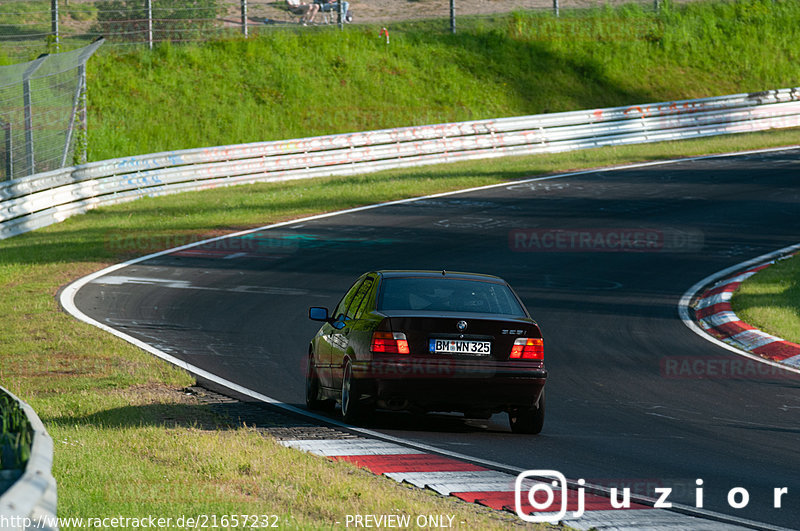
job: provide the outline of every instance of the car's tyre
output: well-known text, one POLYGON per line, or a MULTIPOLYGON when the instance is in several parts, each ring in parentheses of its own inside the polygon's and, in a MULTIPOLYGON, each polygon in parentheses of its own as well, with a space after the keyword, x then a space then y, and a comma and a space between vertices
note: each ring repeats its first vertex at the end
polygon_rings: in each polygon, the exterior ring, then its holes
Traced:
POLYGON ((310 352, 307 359, 306 382, 305 395, 306 393, 306 405, 311 410, 331 410, 333 405, 332 401, 327 399, 320 398, 320 386, 319 379, 313 357, 313 353, 310 352))
POLYGON ((517 408, 513 409, 508 412, 510 426, 513 433, 524 434, 537 434, 541 432, 543 427, 545 412, 545 393, 543 389, 538 402, 531 407, 517 408))
POLYGON ((370 415, 372 409, 363 402, 359 382, 353 376, 351 364, 347 362, 344 368, 342 381, 341 404, 341 412, 343 420, 348 423, 355 424, 360 424, 366 422, 370 415))

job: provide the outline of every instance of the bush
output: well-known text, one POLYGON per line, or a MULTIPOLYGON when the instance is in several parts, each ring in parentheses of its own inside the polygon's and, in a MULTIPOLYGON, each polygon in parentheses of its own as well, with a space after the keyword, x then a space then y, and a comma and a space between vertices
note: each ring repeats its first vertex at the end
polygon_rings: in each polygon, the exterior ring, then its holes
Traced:
POLYGON ((33 435, 31 426, 24 412, 13 398, 0 391, 0 469, 22 469, 30 456, 33 435))

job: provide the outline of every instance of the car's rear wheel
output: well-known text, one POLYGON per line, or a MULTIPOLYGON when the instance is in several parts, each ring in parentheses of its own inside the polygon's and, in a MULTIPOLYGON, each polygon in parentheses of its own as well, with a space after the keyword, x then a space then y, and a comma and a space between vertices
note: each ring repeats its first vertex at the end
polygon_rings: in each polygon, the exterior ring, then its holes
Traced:
POLYGON ((306 404, 309 409, 314 410, 330 410, 333 404, 330 400, 321 398, 319 379, 314 361, 314 357, 313 352, 310 352, 307 359, 306 384, 305 392, 306 396, 306 404))
POLYGON ((509 411, 508 414, 510 426, 513 433, 526 434, 537 434, 541 432, 543 427, 545 412, 545 393, 543 389, 537 403, 530 407, 516 408, 509 411))
POLYGON ((362 402, 362 395, 358 381, 354 378, 351 364, 347 362, 344 368, 342 381, 341 402, 341 412, 343 420, 348 423, 357 424, 366 421, 369 415, 369 408, 362 402))

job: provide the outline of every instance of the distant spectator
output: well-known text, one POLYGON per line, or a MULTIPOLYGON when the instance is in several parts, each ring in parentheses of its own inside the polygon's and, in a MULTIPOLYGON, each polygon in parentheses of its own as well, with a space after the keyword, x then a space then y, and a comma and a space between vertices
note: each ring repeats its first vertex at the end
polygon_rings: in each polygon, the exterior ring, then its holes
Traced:
POLYGON ((299 0, 286 0, 290 12, 296 15, 301 15, 300 23, 305 26, 313 22, 316 14, 320 9, 320 5, 316 3, 310 3, 302 2, 299 0))
MULTIPOLYGON (((339 4, 337 0, 314 0, 320 6, 319 9, 323 12, 328 12, 339 13, 339 4)), ((349 10, 349 3, 346 1, 342 1, 342 7, 343 21, 348 23, 352 22, 352 16, 349 10)))

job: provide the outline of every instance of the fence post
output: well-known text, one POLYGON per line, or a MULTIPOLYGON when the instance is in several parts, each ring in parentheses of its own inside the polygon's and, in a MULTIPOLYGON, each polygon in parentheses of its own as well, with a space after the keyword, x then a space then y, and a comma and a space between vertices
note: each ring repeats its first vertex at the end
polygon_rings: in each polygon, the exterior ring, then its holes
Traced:
POLYGON ((83 89, 80 95, 80 118, 79 125, 81 133, 80 140, 80 146, 76 146, 76 150, 80 149, 79 163, 85 163, 88 158, 88 130, 87 107, 86 84, 86 64, 83 62, 81 70, 83 89))
POLYGON ((145 0, 145 6, 147 17, 147 29, 148 46, 152 51, 153 45, 153 27, 152 4, 152 0, 145 0))
MULTIPOLYGON (((86 72, 85 67, 85 63, 81 63, 78 68, 78 81, 73 100, 73 106, 67 131, 63 153, 60 167, 64 168, 67 164, 67 159, 75 125, 76 115, 78 115, 79 106, 81 106, 81 126, 86 118, 81 105, 85 103, 85 93, 84 89, 86 72)), ((79 148, 76 145, 76 150, 79 148)))
POLYGON ((75 150, 80 152, 78 159, 79 163, 85 163, 88 158, 88 130, 87 107, 87 96, 86 65, 89 59, 95 52, 105 41, 104 37, 100 37, 93 42, 81 55, 80 59, 79 74, 79 83, 82 89, 80 92, 79 115, 79 129, 82 133, 78 138, 80 145, 75 145, 75 150))
POLYGON ((32 104, 30 82, 30 78, 46 59, 49 54, 42 54, 34 61, 30 65, 23 75, 23 94, 24 114, 25 128, 26 150, 27 175, 31 175, 35 173, 35 164, 33 134, 32 111, 32 104))
POLYGON ((58 0, 51 0, 51 31, 55 38, 55 43, 57 47, 60 44, 59 29, 59 21, 58 0))
POLYGON ((248 36, 247 15, 247 0, 241 0, 241 16, 242 32, 245 38, 249 37, 248 36))
POLYGON ((451 33, 455 34, 456 32, 456 21, 455 4, 455 0, 450 0, 450 21, 451 33))
POLYGON ((13 160, 12 151, 13 145, 11 123, 0 119, 0 123, 5 134, 5 143, 6 157, 5 164, 6 180, 10 180, 13 179, 13 160))
POLYGON ((554 14, 556 17, 559 17, 559 0, 553 0, 553 4, 554 14))

